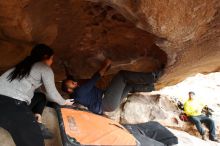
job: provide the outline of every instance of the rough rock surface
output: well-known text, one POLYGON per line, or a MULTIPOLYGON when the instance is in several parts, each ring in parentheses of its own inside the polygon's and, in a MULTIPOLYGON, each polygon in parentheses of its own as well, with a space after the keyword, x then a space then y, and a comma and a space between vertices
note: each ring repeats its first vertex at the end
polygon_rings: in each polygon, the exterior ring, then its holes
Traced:
POLYGON ((178 142, 180 142, 176 145, 173 146, 219 146, 220 144, 215 142, 209 141, 211 140, 206 141, 202 140, 199 138, 192 136, 185 132, 172 129, 168 129, 172 132, 175 133, 175 134, 178 138, 178 142))
POLYGON ((161 50, 155 44, 156 37, 153 35, 143 30, 136 28, 134 24, 127 20, 122 15, 112 8, 98 3, 94 3, 82 0, 61 1, 57 0, 36 1, 30 0, 25 1, 9 0, 9 1, 0 1, 0 9, 1 15, 0 20, 0 46, 1 50, 0 59, 1 63, 0 68, 2 71, 16 63, 29 53, 33 44, 40 43, 45 43, 55 48, 56 54, 55 64, 54 68, 57 74, 59 80, 63 78, 63 64, 69 65, 73 73, 80 78, 88 78, 98 69, 101 62, 107 57, 113 60, 112 70, 108 73, 114 73, 121 69, 125 69, 137 71, 151 71, 160 68, 161 64, 166 62, 166 53, 161 50))
MULTIPOLYGON (((179 119, 179 115, 182 111, 177 108, 177 102, 180 101, 183 103, 188 99, 188 92, 193 90, 196 94, 196 98, 213 110, 212 118, 215 122, 216 126, 216 133, 219 138, 220 134, 219 132, 220 126, 220 111, 219 107, 220 105, 220 101, 219 97, 220 91, 219 81, 220 77, 220 73, 210 73, 212 74, 205 75, 199 74, 193 77, 188 78, 182 82, 176 85, 164 88, 159 91, 155 91, 150 93, 140 93, 130 94, 126 100, 124 100, 122 106, 115 111, 108 113, 104 113, 110 118, 122 123, 131 123, 133 124, 138 123, 142 123, 147 122, 152 120, 157 121, 164 125, 164 126, 173 128, 179 130, 184 131, 194 136, 201 137, 198 132, 196 128, 192 123, 188 122, 184 122, 179 119)), ((206 135, 208 138, 208 129, 205 130, 207 131, 206 135)))
POLYGON ((159 94, 143 93, 136 93, 130 95, 120 108, 113 112, 107 112, 105 113, 108 117, 117 121, 121 123, 128 124, 142 123, 150 121, 157 121, 166 126, 178 128, 183 127, 185 123, 180 120, 178 116, 181 112, 177 107, 172 100, 169 100, 168 97, 157 95, 159 94))
POLYGON ((132 22, 139 28, 153 34, 159 38, 155 43, 168 54, 168 61, 166 73, 158 83, 158 87, 169 85, 182 80, 186 77, 194 74, 197 72, 210 72, 219 71, 220 60, 218 58, 220 55, 220 36, 219 38, 220 30, 220 0, 186 0, 182 1, 174 0, 137 0, 133 1, 115 0, 90 0, 96 2, 100 2, 112 6, 132 22))
MULTIPOLYGON (((108 117, 112 119, 121 123, 128 124, 144 123, 150 121, 157 121, 163 125, 167 127, 173 128, 181 131, 185 131, 195 136, 200 137, 200 136, 196 128, 193 124, 189 122, 185 122, 180 120, 179 115, 182 112, 178 108, 174 100, 170 99, 170 97, 168 96, 153 95, 146 93, 137 93, 135 94, 131 94, 128 98, 126 102, 119 108, 116 111, 112 112, 105 113, 108 117)), ((213 120, 215 121, 216 127, 216 135, 220 135, 219 131, 220 127, 220 116, 214 113, 213 116, 213 120)), ((220 111, 218 107, 214 108, 212 107, 216 113, 219 113, 220 111)), ((207 131, 207 138, 208 136, 208 129, 206 129, 207 131)))
POLYGON ((16 63, 28 54, 34 44, 39 43, 45 43, 55 48, 57 54, 54 67, 58 81, 64 77, 63 67, 63 63, 69 65, 73 73, 80 78, 89 78, 91 74, 97 70, 100 63, 104 58, 108 57, 113 60, 113 66, 109 73, 114 73, 121 69, 125 69, 139 71, 148 71, 157 70, 163 64, 167 63, 165 75, 159 81, 157 85, 158 88, 176 83, 188 76, 200 72, 211 72, 218 71, 220 62, 219 58, 220 54, 219 31, 220 15, 219 10, 220 0, 187 0, 183 1, 173 0, 134 0, 129 1, 119 0, 92 0, 88 1, 82 0, 70 0, 66 1, 52 0, 9 0, 5 1, 0 1, 0 48, 1 52, 0 57, 0 71, 4 71, 16 63))

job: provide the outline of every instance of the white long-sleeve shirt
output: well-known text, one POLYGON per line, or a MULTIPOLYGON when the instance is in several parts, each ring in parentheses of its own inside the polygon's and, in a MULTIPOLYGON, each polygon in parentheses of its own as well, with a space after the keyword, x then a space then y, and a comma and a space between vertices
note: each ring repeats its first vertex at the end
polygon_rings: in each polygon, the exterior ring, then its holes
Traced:
POLYGON ((10 69, 0 76, 0 94, 3 95, 19 100, 27 102, 27 104, 30 104, 34 94, 35 89, 39 88, 42 84, 43 84, 46 90, 48 100, 51 101, 55 102, 61 105, 65 105, 65 101, 59 93, 56 88, 54 80, 54 74, 51 68, 45 64, 41 62, 38 62, 33 65, 30 72, 29 76, 25 77, 19 81, 17 78, 10 82, 8 79, 8 75, 14 70, 14 68, 10 69))

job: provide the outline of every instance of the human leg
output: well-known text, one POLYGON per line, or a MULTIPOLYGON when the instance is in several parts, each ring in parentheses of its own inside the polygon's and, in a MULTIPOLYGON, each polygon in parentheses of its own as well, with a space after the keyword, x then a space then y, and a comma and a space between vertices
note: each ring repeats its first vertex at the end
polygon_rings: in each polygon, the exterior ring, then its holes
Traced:
POLYGON ((0 118, 0 126, 5 129, 8 130, 12 137, 16 145, 17 146, 44 146, 44 141, 41 133, 40 128, 33 114, 24 102, 18 100, 12 99, 12 98, 0 95, 0 113, 1 111, 0 118))
POLYGON ((53 133, 48 130, 50 129, 46 128, 46 127, 42 122, 42 114, 45 107, 47 101, 46 100, 46 95, 44 93, 40 92, 36 92, 35 91, 34 96, 31 101, 31 104, 29 106, 32 112, 33 112, 38 123, 42 132, 43 136, 45 139, 49 139, 53 138, 53 133))
POLYGON ((204 115, 204 116, 201 117, 201 122, 204 123, 205 123, 205 124, 209 130, 209 136, 210 140, 212 140, 216 139, 215 126, 215 125, 214 121, 210 118, 204 115))
POLYGON ((155 90, 154 85, 155 84, 133 84, 132 87, 131 93, 138 92, 150 92, 155 90))
POLYGON ((192 116, 188 118, 190 119, 189 120, 194 124, 195 124, 196 127, 200 134, 200 135, 204 135, 205 133, 204 127, 203 129, 200 119, 201 120, 200 116, 192 116))
POLYGON ((44 93, 40 92, 35 92, 34 95, 33 99, 32 97, 31 104, 29 106, 34 114, 38 114, 42 115, 44 109, 46 104, 46 95, 44 93))
POLYGON ((151 84, 155 82, 155 73, 153 72, 146 72, 148 73, 142 72, 136 72, 130 71, 122 70, 117 73, 120 74, 123 78, 126 83, 141 84, 151 84))
MULTIPOLYGON (((122 94, 126 86, 126 83, 122 75, 120 74, 116 74, 113 78, 109 86, 106 91, 105 91, 103 100, 102 101, 102 108, 103 110, 108 112, 112 111, 116 109, 120 103, 122 94)), ((127 90, 129 90, 128 88, 127 90)))
POLYGON ((152 84, 127 84, 125 88, 124 89, 123 93, 122 94, 122 98, 121 100, 128 95, 128 93, 143 92, 150 92, 155 90, 154 85, 152 84))
POLYGON ((154 80, 154 75, 151 73, 133 72, 129 71, 125 71, 121 70, 123 71, 119 71, 113 78, 109 86, 106 91, 105 90, 104 97, 102 103, 102 107, 104 111, 112 111, 116 109, 119 105, 123 97, 127 96, 127 95, 131 90, 138 91, 153 91, 151 90, 155 88, 152 88, 154 80))

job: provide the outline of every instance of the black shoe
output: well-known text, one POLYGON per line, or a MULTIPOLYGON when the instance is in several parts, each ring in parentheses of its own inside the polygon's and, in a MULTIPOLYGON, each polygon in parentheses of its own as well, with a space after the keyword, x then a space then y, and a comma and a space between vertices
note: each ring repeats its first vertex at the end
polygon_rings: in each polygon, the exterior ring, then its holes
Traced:
POLYGON ((156 82, 164 73, 165 65, 163 64, 160 69, 161 70, 158 70, 152 73, 152 74, 154 77, 154 82, 156 82))
POLYGON ((39 123, 42 134, 44 139, 52 139, 54 137, 52 132, 49 132, 51 131, 47 128, 46 127, 44 124, 40 123, 39 123))
POLYGON ((214 138, 209 140, 220 143, 220 141, 216 138, 214 138))
POLYGON ((158 70, 160 71, 156 71, 151 74, 154 76, 154 82, 155 82, 163 75, 164 71, 162 70, 158 70))

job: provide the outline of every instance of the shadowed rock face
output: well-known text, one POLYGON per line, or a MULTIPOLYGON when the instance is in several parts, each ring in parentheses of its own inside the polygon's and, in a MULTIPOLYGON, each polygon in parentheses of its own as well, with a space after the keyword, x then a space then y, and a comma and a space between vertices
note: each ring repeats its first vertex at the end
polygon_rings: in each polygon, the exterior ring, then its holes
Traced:
POLYGON ((220 60, 218 58, 220 55, 220 40, 219 36, 220 32, 220 1, 216 0, 186 0, 182 1, 174 0, 169 1, 165 0, 137 0, 133 1, 113 0, 90 0, 94 2, 101 1, 106 4, 112 6, 139 28, 153 34, 159 38, 155 43, 168 54, 168 63, 166 67, 166 73, 157 84, 160 87, 178 82, 188 76, 196 73, 197 72, 210 72, 219 71, 220 60))
POLYGON ((166 63, 166 53, 157 46, 154 43, 157 37, 143 30, 136 28, 134 24, 126 19, 121 14, 111 7, 96 3, 80 0, 65 1, 53 0, 40 1, 23 1, 22 3, 19 1, 9 1, 1 2, 2 11, 1 24, 1 36, 0 46, 3 51, 0 57, 2 61, 1 68, 3 70, 16 63, 29 53, 33 44, 40 43, 45 43, 53 47, 56 53, 54 68, 57 75, 58 79, 62 79, 64 75, 63 70, 63 64, 66 64, 71 69, 73 73, 80 78, 89 78, 99 67, 101 62, 106 58, 111 58, 113 62, 112 68, 109 73, 110 74, 114 73, 121 69, 125 69, 137 71, 150 71, 158 69, 161 65, 166 63))
POLYGON ((111 58, 113 61, 112 69, 108 73, 112 74, 121 69, 126 69, 136 71, 151 71, 159 69, 162 64, 167 64, 165 74, 159 81, 157 85, 158 88, 168 85, 174 84, 189 76, 198 72, 213 72, 219 70, 220 62, 219 58, 220 52, 220 41, 219 37, 220 27, 220 17, 219 8, 220 2, 217 0, 187 0, 183 1, 173 0, 169 1, 165 0, 133 0, 129 1, 119 0, 92 0, 88 1, 80 0, 70 0, 66 1, 52 0, 40 0, 36 1, 32 0, 9 0, 0 2, 0 47, 1 51, 0 56, 0 70, 3 71, 15 64, 30 52, 32 46, 37 43, 46 43, 55 49, 56 54, 54 68, 57 80, 64 78, 63 64, 69 66, 74 74, 80 78, 87 78, 98 69, 100 64, 104 58, 111 58))

